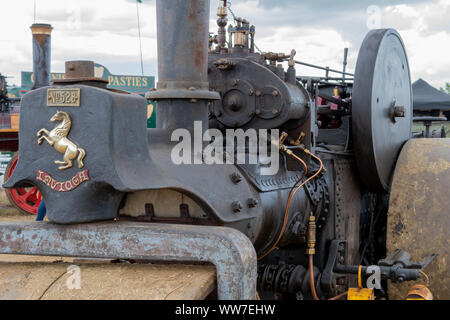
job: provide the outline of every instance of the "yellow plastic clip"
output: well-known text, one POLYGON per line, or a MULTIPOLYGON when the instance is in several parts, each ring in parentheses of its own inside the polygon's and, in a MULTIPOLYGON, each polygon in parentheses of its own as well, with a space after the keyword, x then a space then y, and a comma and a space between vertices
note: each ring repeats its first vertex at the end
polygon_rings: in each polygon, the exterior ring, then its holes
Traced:
POLYGON ((360 265, 358 269, 358 288, 361 289, 362 289, 362 279, 361 275, 362 269, 362 265, 360 265))
POLYGON ((360 265, 358 269, 358 288, 349 288, 347 296, 347 300, 375 300, 374 290, 373 289, 365 288, 362 287, 362 266, 360 265))

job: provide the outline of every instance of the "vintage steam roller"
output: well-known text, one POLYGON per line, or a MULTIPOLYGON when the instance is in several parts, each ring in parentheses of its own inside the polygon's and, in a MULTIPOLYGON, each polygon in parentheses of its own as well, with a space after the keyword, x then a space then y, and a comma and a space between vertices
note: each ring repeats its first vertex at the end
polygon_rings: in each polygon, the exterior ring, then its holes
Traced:
MULTIPOLYGON (((276 299, 400 298, 449 298, 447 270, 449 220, 446 214, 450 204, 444 194, 450 181, 449 142, 445 139, 411 140, 412 104, 410 71, 406 51, 400 35, 393 29, 373 30, 367 35, 360 50, 352 89, 337 81, 334 97, 323 91, 323 79, 297 76, 295 53, 255 52, 255 28, 245 19, 237 18, 228 26, 227 1, 221 0, 218 7, 218 35, 208 38, 210 0, 157 0, 158 54, 159 83, 156 89, 148 93, 147 98, 157 101, 157 129, 146 129, 146 100, 138 96, 107 89, 105 83, 93 76, 93 64, 85 61, 66 62, 66 79, 28 93, 22 100, 19 162, 5 186, 11 188, 30 182, 39 188, 47 207, 48 223, 0 223, 0 252, 10 254, 119 259, 136 262, 212 263, 216 281, 214 285, 195 284, 196 298, 243 299, 276 299), (180 136, 201 137, 191 143, 180 142, 180 136), (192 145, 193 149, 185 148, 180 152, 180 145, 192 145), (319 98, 328 103, 318 105, 319 98), (255 162, 238 160, 253 158, 255 162)), ((174 269, 186 267, 175 263, 174 269)))

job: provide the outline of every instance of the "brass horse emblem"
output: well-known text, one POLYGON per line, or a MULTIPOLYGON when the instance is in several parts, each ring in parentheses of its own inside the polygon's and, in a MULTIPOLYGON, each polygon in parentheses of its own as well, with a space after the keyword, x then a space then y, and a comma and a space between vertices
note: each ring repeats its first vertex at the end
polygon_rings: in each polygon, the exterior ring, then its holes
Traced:
POLYGON ((68 135, 71 128, 72 122, 68 113, 59 110, 50 120, 52 122, 62 122, 51 131, 44 128, 38 131, 37 135, 38 137, 38 144, 40 145, 44 140, 57 151, 63 155, 63 161, 53 161, 58 165, 60 170, 64 170, 73 167, 73 159, 77 159, 78 166, 81 170, 84 166, 83 160, 85 157, 86 153, 84 149, 80 148, 74 143, 67 138, 68 135))

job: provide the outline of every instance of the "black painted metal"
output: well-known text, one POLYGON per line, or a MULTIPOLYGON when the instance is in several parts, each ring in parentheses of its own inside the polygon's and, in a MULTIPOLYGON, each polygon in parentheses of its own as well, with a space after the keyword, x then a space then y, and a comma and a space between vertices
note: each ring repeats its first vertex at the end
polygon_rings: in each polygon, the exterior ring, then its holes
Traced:
POLYGON ((207 106, 208 100, 220 99, 216 92, 210 92, 208 83, 207 72, 209 24, 209 16, 210 0, 194 0, 190 1, 178 0, 167 1, 163 0, 157 0, 158 60, 158 72, 159 78, 157 89, 148 93, 146 98, 158 100, 158 106, 156 110, 158 122, 158 128, 169 129, 187 128, 192 129, 194 121, 201 121, 206 130, 208 123, 208 115, 207 106))
POLYGON ((143 120, 146 116, 146 100, 136 95, 116 93, 107 90, 85 85, 70 85, 63 88, 80 88, 82 102, 80 107, 47 107, 47 87, 36 89, 22 97, 19 139, 19 162, 5 187, 16 187, 28 181, 38 186, 46 204, 48 218, 55 223, 76 223, 112 219, 116 217, 119 205, 124 195, 123 191, 133 190, 135 184, 130 182, 134 173, 128 170, 130 166, 135 168, 150 160, 147 148, 146 125, 143 120), (72 168, 60 171, 54 160, 62 160, 63 156, 47 143, 37 144, 37 132, 43 128, 51 130, 58 125, 49 121, 58 110, 67 112, 72 117, 72 127, 67 138, 85 150, 84 168, 80 169, 75 162, 72 168), (43 182, 37 180, 37 171, 41 170, 51 175, 56 181, 63 182, 68 181, 87 168, 90 179, 68 193, 54 191, 43 182), (129 165, 123 166, 122 161, 126 157, 129 165))
MULTIPOLYGON (((47 88, 40 88, 26 95, 22 101, 19 164, 6 186, 14 187, 30 181, 37 184, 44 197, 50 221, 63 224, 115 219, 121 203, 134 200, 130 194, 157 190, 167 194, 175 191, 193 200, 204 213, 203 222, 238 229, 249 238, 260 255, 275 245, 285 222, 286 227, 275 250, 262 261, 260 283, 262 290, 277 290, 301 298, 308 292, 307 257, 305 253, 308 216, 313 213, 317 219, 317 253, 314 259, 316 279, 323 278, 319 294, 329 295, 336 292, 335 260, 352 261, 359 257, 360 234, 359 215, 370 211, 361 199, 368 194, 355 173, 354 152, 364 182, 374 191, 387 190, 389 175, 403 141, 409 138, 405 133, 411 127, 409 68, 401 39, 393 29, 372 31, 363 44, 356 71, 353 104, 348 103, 350 95, 346 84, 342 84, 345 102, 332 97, 331 90, 322 96, 338 104, 338 110, 322 108, 318 113, 312 101, 320 95, 320 80, 306 77, 303 84, 297 81, 293 60, 288 70, 276 65, 278 54, 271 58, 251 52, 248 42, 232 48, 224 48, 222 33, 220 49, 207 54, 209 13, 209 0, 157 0, 158 30, 159 81, 157 90, 148 93, 147 97, 157 101, 158 129, 146 129, 146 102, 143 98, 98 87, 94 78, 81 74, 50 88, 81 89, 81 103, 79 107, 62 106, 57 108, 47 106, 47 88), (316 152, 323 161, 325 171, 299 191, 293 199, 289 213, 285 216, 285 208, 291 188, 304 173, 302 166, 281 155, 280 170, 274 176, 264 176, 259 172, 262 164, 228 165, 202 163, 202 148, 192 150, 190 157, 195 164, 175 164, 171 158, 173 147, 179 142, 171 141, 172 131, 183 128, 195 132, 194 120, 202 124, 201 135, 208 127, 208 121, 224 134, 228 128, 251 129, 280 129, 288 133, 288 148, 305 159, 310 177, 320 167, 300 150, 299 145, 316 152), (69 113, 74 124, 68 138, 86 150, 85 169, 89 171, 90 179, 71 192, 57 192, 45 183, 36 179, 37 170, 43 170, 59 181, 69 180, 82 170, 76 166, 62 172, 54 162, 61 156, 49 144, 38 145, 36 134, 41 128, 51 129, 55 126, 48 121, 58 109, 69 113), (319 135, 316 113, 338 119, 341 126, 319 135), (348 249, 342 258, 337 252, 337 242, 329 246, 333 240, 347 242, 348 249), (350 125, 349 108, 353 108, 353 140, 350 125), (326 264, 329 253, 332 262, 326 264), (406 117, 399 117, 404 109, 406 117)), ((191 218, 188 205, 180 201, 179 216, 157 216, 152 203, 144 201, 141 209, 146 223, 158 224, 163 221, 198 224, 200 219, 191 218)), ((92 76, 91 63, 84 63, 92 76)))
POLYGON ((353 89, 353 104, 352 108, 353 138, 357 163, 362 180, 371 191, 382 192, 388 192, 396 161, 403 144, 411 138, 412 114, 412 96, 410 72, 406 51, 400 35, 394 29, 381 29, 371 31, 366 37, 359 52, 353 89), (401 106, 405 108, 405 117, 392 117, 392 109, 396 106, 401 106))
POLYGON ((246 128, 267 129, 278 128, 286 125, 289 121, 293 121, 297 127, 306 121, 310 112, 311 102, 309 95, 298 81, 290 82, 296 78, 291 76, 286 82, 284 69, 275 67, 267 66, 262 56, 258 54, 240 53, 223 54, 211 53, 209 61, 209 72, 210 87, 220 93, 221 99, 213 103, 212 116, 222 125, 229 128, 246 128), (226 61, 230 67, 224 68, 223 66, 226 61))
POLYGON ((33 24, 31 28, 33 35, 33 72, 34 82, 33 89, 34 89, 50 85, 50 77, 51 55, 51 36, 50 34, 52 29, 51 25, 47 24, 33 24))

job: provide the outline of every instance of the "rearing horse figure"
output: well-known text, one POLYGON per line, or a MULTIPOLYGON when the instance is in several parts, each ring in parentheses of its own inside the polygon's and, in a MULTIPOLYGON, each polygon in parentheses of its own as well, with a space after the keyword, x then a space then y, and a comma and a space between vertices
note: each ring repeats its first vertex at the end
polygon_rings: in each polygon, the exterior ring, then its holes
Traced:
POLYGON ((50 120, 52 122, 62 122, 50 132, 44 128, 38 131, 37 135, 38 137, 38 144, 40 145, 44 140, 58 152, 64 155, 63 157, 64 161, 55 161, 55 164, 61 165, 58 169, 63 170, 73 167, 73 160, 77 158, 78 166, 81 170, 84 166, 83 160, 85 157, 86 153, 84 149, 80 148, 74 143, 67 138, 68 135, 71 128, 72 121, 68 113, 62 111, 58 111, 50 120))

